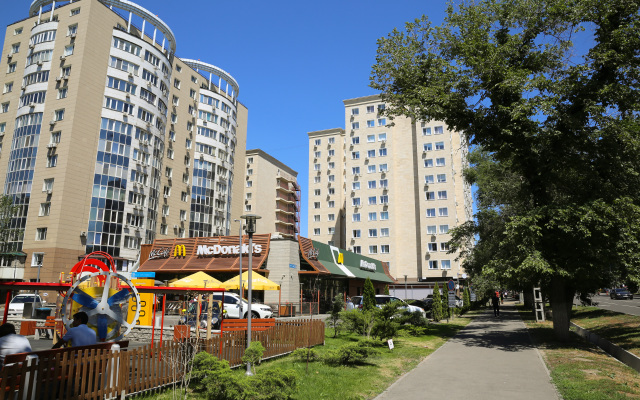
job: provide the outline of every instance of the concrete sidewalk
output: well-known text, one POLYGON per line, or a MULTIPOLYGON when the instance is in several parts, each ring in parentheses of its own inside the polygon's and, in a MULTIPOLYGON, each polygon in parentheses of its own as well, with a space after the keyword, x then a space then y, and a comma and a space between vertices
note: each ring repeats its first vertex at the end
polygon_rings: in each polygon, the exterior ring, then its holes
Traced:
POLYGON ((423 399, 457 399, 492 400, 505 398, 523 400, 556 400, 560 398, 551 382, 547 369, 537 349, 532 345, 529 335, 512 302, 506 302, 501 308, 500 317, 494 317, 492 308, 476 318, 453 338, 424 360, 413 370, 403 376, 376 399, 381 400, 400 399, 404 400, 423 399))

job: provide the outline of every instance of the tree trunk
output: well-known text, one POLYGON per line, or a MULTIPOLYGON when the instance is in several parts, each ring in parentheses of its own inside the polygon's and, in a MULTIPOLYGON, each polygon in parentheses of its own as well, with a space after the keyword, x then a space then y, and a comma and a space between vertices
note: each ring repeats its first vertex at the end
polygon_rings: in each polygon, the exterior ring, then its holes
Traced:
POLYGON ((553 326, 556 339, 562 342, 565 342, 569 340, 569 329, 570 315, 574 294, 565 277, 554 276, 551 281, 551 296, 550 300, 551 304, 553 319, 553 326))

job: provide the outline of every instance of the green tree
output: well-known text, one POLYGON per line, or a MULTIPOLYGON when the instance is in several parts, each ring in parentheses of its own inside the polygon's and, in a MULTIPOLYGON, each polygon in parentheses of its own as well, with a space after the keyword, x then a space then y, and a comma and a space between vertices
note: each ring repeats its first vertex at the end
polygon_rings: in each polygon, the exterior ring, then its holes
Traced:
POLYGON ((525 283, 541 284, 550 297, 555 334, 560 341, 569 339, 569 314, 574 292, 592 292, 613 280, 637 280, 640 273, 640 105, 639 36, 640 12, 639 0, 503 0, 465 1, 449 6, 443 25, 434 28, 425 17, 407 24, 405 32, 396 31, 378 41, 377 61, 372 73, 371 86, 383 92, 383 99, 389 104, 384 113, 390 117, 404 115, 417 121, 442 120, 452 129, 463 132, 468 142, 475 147, 466 176, 468 182, 477 185, 478 213, 474 222, 466 223, 455 235, 451 249, 467 251, 465 267, 477 275, 487 273, 512 288, 525 283), (469 243, 478 236, 478 243, 470 250, 469 243))
POLYGON ((432 311, 432 316, 434 320, 436 322, 441 320, 443 316, 442 315, 442 307, 440 291, 438 283, 436 282, 433 290, 432 311))
POLYGON ((372 310, 376 307, 375 290, 371 280, 367 277, 364 285, 363 296, 363 310, 366 311, 372 310))
POLYGON ((469 310, 471 306, 470 299, 470 293, 468 287, 465 287, 463 293, 463 311, 465 312, 469 310))
POLYGON ((390 294, 389 291, 389 285, 385 285, 384 293, 385 295, 389 295, 390 294))
POLYGON ((330 318, 331 324, 334 329, 334 338, 337 337, 338 332, 340 328, 340 324, 341 314, 343 311, 345 304, 344 299, 342 294, 336 294, 334 297, 333 302, 331 306, 330 318))

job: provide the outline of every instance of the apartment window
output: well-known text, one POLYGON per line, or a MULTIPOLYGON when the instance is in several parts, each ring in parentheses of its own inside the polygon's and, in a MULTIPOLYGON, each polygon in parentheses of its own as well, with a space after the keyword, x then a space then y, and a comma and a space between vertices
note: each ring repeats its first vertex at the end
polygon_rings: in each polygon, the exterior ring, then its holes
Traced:
POLYGON ((361 246, 353 246, 353 252, 356 254, 361 254, 361 246))
POLYGON ((314 215, 313 217, 313 221, 316 222, 320 222, 320 215, 314 215))
POLYGON ((160 234, 163 235, 167 235, 168 233, 168 226, 165 224, 161 224, 160 227, 160 234))
POLYGON ((186 221, 187 219, 186 214, 186 210, 180 210, 180 221, 186 221))
POLYGON ((368 204, 371 205, 375 205, 377 204, 377 200, 376 196, 372 196, 368 197, 368 204))
POLYGON ((375 245, 370 245, 369 248, 369 254, 377 254, 378 250, 377 252, 377 246, 375 245))
POLYGON ((60 121, 64 119, 64 117, 65 109, 61 109, 54 111, 54 120, 56 121, 60 121))
POLYGON ((433 143, 427 143, 423 144, 423 150, 426 151, 431 151, 433 149, 432 144, 433 143))
POLYGON ((190 166, 190 158, 187 154, 184 158, 184 165, 188 167, 190 166))
POLYGON ((438 150, 444 150, 445 146, 444 148, 444 142, 436 142, 435 145, 435 149, 438 150))
POLYGON ((186 236, 185 233, 186 232, 184 228, 179 228, 178 231, 178 237, 180 238, 184 238, 186 236))
POLYGON ((437 227, 434 225, 430 226, 427 226, 427 234, 435 235, 437 232, 437 227))
POLYGON ((170 211, 169 205, 163 205, 162 208, 162 215, 164 216, 168 216, 170 211))
POLYGON ((193 99, 197 98, 196 97, 196 91, 194 89, 190 89, 190 92, 189 97, 193 99))
POLYGON ((314 202, 314 209, 320 209, 320 202, 314 202))
POLYGON ((386 141, 387 139, 387 134, 385 133, 382 133, 378 134, 378 140, 381 141, 386 141))
POLYGON ((351 143, 354 145, 356 145, 360 143, 359 139, 360 138, 356 136, 351 138, 351 143))
POLYGON ((354 159, 359 159, 360 157, 359 151, 355 151, 351 153, 351 158, 354 159))
POLYGON ((335 143, 335 139, 336 138, 332 137, 328 139, 328 143, 330 144, 334 144, 335 143))
POLYGON ((360 238, 361 236, 361 231, 358 229, 352 231, 352 237, 355 238, 360 238))
POLYGON ((445 166, 445 158, 437 158, 436 161, 436 166, 445 166))
POLYGON ((252 181, 247 181, 247 183, 246 187, 252 187, 252 181))
POLYGON ((352 198, 352 205, 355 206, 360 206, 361 202, 359 197, 354 197, 356 198, 352 198))
POLYGON ((354 131, 355 130, 359 129, 359 122, 352 122, 351 127, 354 131))
POLYGON ((7 113, 9 110, 10 102, 5 102, 0 105, 0 113, 7 113))
POLYGON ((381 188, 387 188, 388 186, 388 180, 386 179, 381 179, 379 182, 381 188))
POLYGON ((181 83, 179 79, 175 78, 174 79, 173 86, 178 89, 180 89, 181 83))
POLYGON ((335 221, 335 214, 328 214, 328 221, 335 221))
POLYGON ((70 11, 70 16, 74 16, 80 14, 80 7, 76 8, 75 8, 70 11))
POLYGON ((16 43, 11 46, 11 54, 19 53, 20 47, 20 43, 16 43))
POLYGON ((315 163, 317 164, 314 164, 314 170, 316 171, 320 171, 321 169, 321 165, 319 163, 315 163))
POLYGON ((74 44, 65 46, 63 54, 65 57, 68 56, 72 55, 74 52, 74 44))
POLYGON ((319 189, 314 189, 314 195, 316 196, 320 196, 321 194, 321 190, 319 189))
POLYGON ((434 128, 434 132, 436 135, 443 134, 443 126, 437 126, 434 128))
POLYGON ((16 71, 17 62, 12 62, 14 63, 9 63, 8 66, 7 73, 12 73, 16 71))
POLYGON ((380 164, 379 167, 379 171, 382 172, 386 172, 388 171, 388 167, 386 163, 384 164, 380 164))
POLYGON ((351 115, 357 116, 358 114, 359 116, 359 108, 354 108, 352 109, 351 110, 351 115))
POLYGON ((78 26, 77 24, 73 24, 68 26, 67 36, 70 36, 74 34, 77 34, 77 30, 78 26))
POLYGON ((384 205, 388 204, 389 201, 388 196, 389 195, 381 195, 380 198, 380 203, 384 205))
POLYGON ((388 245, 381 245, 380 248, 380 253, 384 254, 388 254, 390 251, 390 246, 388 245))
POLYGON ((367 153, 367 157, 370 158, 374 158, 376 153, 375 154, 375 150, 368 150, 367 153))
POLYGON ((165 176, 168 178, 172 178, 172 168, 169 167, 165 167, 165 176))
POLYGON ((431 135, 432 133, 432 131, 430 127, 426 127, 421 131, 423 131, 423 135, 431 135))
POLYGON ((367 122, 367 127, 375 127, 375 121, 373 120, 369 120, 365 121, 367 122))
POLYGON ((172 159, 174 159, 174 150, 170 148, 168 148, 167 151, 167 158, 172 159))
POLYGON ((3 91, 3 93, 8 93, 12 92, 13 88, 13 82, 7 82, 9 83, 5 83, 3 91))
POLYGON ((333 162, 329 162, 328 165, 328 169, 334 169, 335 167, 335 163, 333 162))
POLYGON ((426 200, 431 201, 431 200, 435 200, 435 192, 431 191, 427 191, 426 193, 425 191, 426 200))
POLYGON ((45 227, 43 228, 38 228, 37 227, 35 240, 37 241, 41 241, 46 240, 47 234, 47 228, 45 227))
POLYGON ((425 175, 425 182, 426 184, 430 184, 434 183, 434 175, 425 175))
POLYGON ((315 159, 316 158, 320 158, 321 157, 321 153, 320 151, 316 151, 314 154, 315 159))
POLYGON ((440 265, 441 263, 441 269, 446 270, 447 270, 451 269, 451 265, 450 260, 441 260, 440 265))
POLYGON ((196 77, 192 75, 191 77, 191 81, 194 83, 198 83, 196 82, 198 81, 196 77))
POLYGON ((328 207, 330 208, 334 208, 335 206, 335 201, 332 200, 328 202, 328 207))
POLYGON ((449 230, 449 226, 446 224, 439 226, 439 233, 442 234, 447 234, 449 230))
POLYGON ((335 175, 328 175, 328 182, 335 182, 335 175))
POLYGON ((328 155, 331 157, 335 155, 335 150, 331 149, 332 150, 328 150, 328 155))
POLYGON ((370 180, 372 181, 368 181, 368 188, 371 189, 375 189, 376 187, 376 181, 374 180, 370 180))
POLYGON ((378 107, 378 112, 380 112, 384 110, 385 110, 385 104, 379 104, 378 107))
POLYGON ((21 34, 23 32, 23 28, 21 27, 14 29, 14 36, 21 34))
POLYGON ((433 167, 433 159, 424 159, 424 167, 430 168, 433 167))
POLYGON ((370 143, 375 142, 375 135, 367 135, 367 142, 370 143))
POLYGON ((313 232, 315 236, 321 235, 320 234, 320 228, 314 228, 313 232))
POLYGON ((246 192, 245 197, 247 200, 251 200, 252 198, 252 193, 247 193, 246 192))
POLYGON ((368 165, 367 168, 367 172, 370 173, 375 173, 376 171, 376 165, 368 165))
POLYGON ((445 190, 443 191, 438 191, 438 199, 447 199, 447 191, 445 190))
POLYGON ((315 177, 314 178, 314 183, 321 183, 321 177, 317 176, 315 177))
POLYGON ((31 266, 34 267, 42 266, 43 261, 44 257, 44 253, 37 252, 33 252, 32 255, 31 266))
POLYGON ((380 213, 380 220, 387 220, 389 219, 389 215, 388 211, 383 211, 381 212, 380 213))
POLYGON ((360 188, 360 182, 352 182, 352 190, 359 190, 360 188))
POLYGON ((247 169, 247 175, 252 175, 253 173, 253 169, 247 169))
POLYGON ((437 182, 440 183, 445 183, 446 181, 446 174, 438 174, 437 177, 437 182))
POLYGON ((67 97, 68 93, 68 88, 65 87, 63 88, 58 89, 57 95, 57 99, 63 99, 67 97))
POLYGON ((7 123, 4 122, 0 123, 0 135, 4 135, 4 134, 6 130, 6 124, 7 123))
POLYGON ((438 212, 440 217, 444 217, 448 216, 448 208, 446 207, 442 207, 438 209, 438 212))
POLYGON ((47 178, 49 179, 44 179, 43 184, 42 192, 43 190, 43 192, 52 190, 53 188, 54 182, 54 178, 47 178))
POLYGON ((54 155, 51 155, 47 156, 47 168, 56 167, 57 165, 58 154, 54 155))
POLYGON ((431 270, 437 270, 438 268, 438 261, 436 260, 429 260, 428 264, 428 268, 431 270))
POLYGON ((61 69, 61 76, 64 77, 68 77, 70 76, 71 66, 66 66, 61 69))
POLYGON ((373 106, 367 106, 366 108, 366 112, 369 113, 373 113, 375 111, 375 107, 373 106))
POLYGON ((321 139, 315 139, 314 144, 314 145, 318 146, 321 145, 321 139))
POLYGON ((369 229, 368 232, 368 236, 371 237, 377 237, 377 229, 369 229))
POLYGON ((431 252, 437 252, 437 243, 428 243, 428 251, 431 252))
POLYGON ((335 232, 335 227, 329 227, 328 229, 328 233, 329 235, 333 235, 335 232))
POLYGON ((50 215, 50 211, 51 203, 49 202, 43 202, 45 203, 40 203, 39 217, 40 216, 46 216, 50 215))
POLYGON ((378 126, 385 126, 386 124, 386 118, 379 118, 378 121, 378 126))
POLYGON ((329 195, 334 195, 335 193, 335 188, 328 188, 328 191, 329 195))
POLYGON ((436 216, 436 209, 434 208, 430 208, 426 209, 426 217, 431 218, 432 218, 436 216))
POLYGON ((451 249, 450 248, 449 243, 443 242, 441 243, 440 244, 440 251, 447 252, 451 249))
POLYGON ((188 199, 187 194, 187 193, 183 191, 182 193, 181 191, 181 201, 186 202, 187 202, 188 199))
POLYGON ((376 221, 377 219, 377 213, 375 212, 369 212, 368 215, 368 220, 371 221, 376 221))
POLYGON ((383 237, 389 237, 389 228, 381 228, 380 231, 380 236, 383 237))
POLYGON ((355 175, 360 173, 360 167, 352 167, 352 174, 355 175))

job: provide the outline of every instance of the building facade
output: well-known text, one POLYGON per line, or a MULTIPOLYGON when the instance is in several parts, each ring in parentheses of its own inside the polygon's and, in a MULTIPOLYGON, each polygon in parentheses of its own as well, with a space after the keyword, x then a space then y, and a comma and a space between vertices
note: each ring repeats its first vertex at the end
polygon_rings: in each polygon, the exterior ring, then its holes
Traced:
POLYGON ((151 243, 157 238, 226 235, 233 224, 230 216, 241 213, 243 185, 234 175, 244 176, 243 160, 246 143, 247 108, 238 101, 239 85, 231 75, 212 64, 176 57, 176 41, 171 29, 152 12, 129 1, 109 0, 87 0, 65 1, 37 0, 32 2, 27 17, 8 26, 0 66, 0 133, 4 150, 0 152, 0 181, 4 194, 11 196, 20 209, 12 220, 12 236, 1 257, 0 279, 34 279, 38 269, 41 281, 57 281, 61 272, 67 272, 85 253, 102 250, 115 257, 119 269, 126 271, 137 263, 142 243, 151 243), (15 254, 23 256, 23 269, 15 261, 15 254))
POLYGON ((297 180, 297 172, 263 151, 258 149, 246 151, 246 157, 244 200, 244 214, 255 214, 262 217, 257 224, 257 233, 271 233, 284 238, 297 239, 300 228, 300 204, 301 192, 297 180))
POLYGON ((463 134, 449 130, 444 123, 435 121, 417 122, 404 117, 389 121, 378 112, 386 106, 378 95, 345 100, 345 129, 340 128, 309 132, 309 169, 308 236, 314 240, 340 247, 387 262, 391 273, 401 284, 406 280, 413 283, 458 278, 463 274, 456 254, 448 254, 449 229, 472 218, 471 187, 463 180, 462 171, 466 165, 467 147, 463 134))

